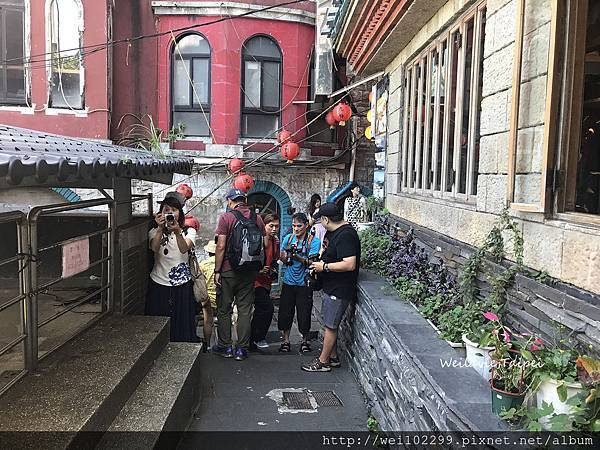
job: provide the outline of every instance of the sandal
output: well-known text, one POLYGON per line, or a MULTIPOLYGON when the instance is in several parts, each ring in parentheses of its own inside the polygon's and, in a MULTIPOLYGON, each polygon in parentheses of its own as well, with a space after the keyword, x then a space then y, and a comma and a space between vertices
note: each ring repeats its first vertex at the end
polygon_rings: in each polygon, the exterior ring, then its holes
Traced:
POLYGON ((300 352, 302 353, 306 353, 311 351, 312 350, 309 342, 307 341, 303 341, 300 346, 300 352))
POLYGON ((290 342, 284 342, 280 345, 279 352, 290 352, 291 350, 291 346, 290 342))

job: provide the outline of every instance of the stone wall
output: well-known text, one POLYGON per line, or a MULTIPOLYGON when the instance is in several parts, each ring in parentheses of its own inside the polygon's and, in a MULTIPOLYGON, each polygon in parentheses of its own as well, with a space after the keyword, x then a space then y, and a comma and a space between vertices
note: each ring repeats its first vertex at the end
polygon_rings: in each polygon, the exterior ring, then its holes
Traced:
POLYGON ((370 108, 369 95, 374 82, 370 82, 349 91, 354 106, 358 112, 352 118, 352 127, 360 141, 357 145, 356 152, 356 159, 354 181, 371 189, 373 188, 373 180, 375 164, 375 156, 376 148, 373 141, 370 141, 363 137, 365 130, 369 125, 366 115, 370 108))
MULTIPOLYGON (((478 189, 475 201, 466 202, 404 192, 400 188, 400 155, 403 94, 402 89, 403 65, 410 61, 433 39, 448 28, 459 15, 476 2, 457 0, 447 2, 398 54, 395 60, 386 69, 390 77, 390 101, 388 119, 389 146, 386 179, 386 207, 394 214, 410 222, 473 246, 480 245, 506 203, 509 119, 512 99, 511 86, 515 36, 516 0, 488 0, 487 5, 481 113, 481 133, 478 189)), ((519 130, 516 157, 517 172, 515 190, 515 201, 538 202, 541 194, 540 177, 544 126, 543 113, 546 97, 550 0, 527 0, 524 22, 524 50, 522 68, 519 130)), ((548 216, 541 214, 512 211, 524 236, 524 261, 527 266, 548 273, 551 277, 595 293, 600 293, 600 227, 580 222, 574 215, 548 216)))
POLYGON ((491 396, 488 384, 471 367, 442 367, 442 361, 456 361, 464 363, 461 351, 450 347, 412 306, 392 293, 392 287, 381 278, 366 271, 360 272, 358 301, 348 311, 340 327, 339 345, 351 370, 355 375, 364 392, 372 414, 378 420, 382 431, 502 431, 507 429, 491 411, 491 396))
MULTIPOLYGON (((540 336, 547 342, 558 342, 560 337, 568 338, 570 345, 577 346, 586 353, 600 356, 600 295, 589 292, 555 279, 549 279, 544 282, 522 275, 517 275, 514 285, 508 290, 506 315, 510 324, 521 331, 526 331, 540 336)), ((461 268, 476 249, 457 240, 399 218, 391 216, 388 220, 390 234, 402 235, 412 228, 418 245, 425 249, 430 257, 442 260, 453 274, 458 275, 461 268)), ((481 295, 485 296, 491 289, 484 275, 477 278, 481 295)), ((499 273, 506 269, 488 261, 491 273, 499 273)))
MULTIPOLYGON (((311 195, 316 192, 324 199, 329 193, 344 183, 348 179, 347 170, 309 168, 292 165, 282 167, 269 166, 252 168, 249 172, 256 182, 261 181, 267 181, 282 189, 298 212, 305 212, 311 195)), ((205 241, 214 237, 218 217, 225 209, 225 202, 224 195, 231 186, 231 182, 226 182, 214 192, 211 192, 226 180, 227 176, 225 164, 220 169, 212 171, 205 171, 198 174, 199 168, 195 168, 196 175, 191 177, 183 175, 175 175, 173 182, 175 186, 180 182, 189 184, 193 190, 194 196, 188 202, 187 208, 193 208, 191 213, 198 218, 201 223, 200 240, 205 241), (202 203, 198 202, 206 196, 208 196, 202 203)), ((133 184, 133 193, 145 193, 152 192, 156 200, 162 199, 167 191, 175 188, 159 184, 136 180, 133 184)))

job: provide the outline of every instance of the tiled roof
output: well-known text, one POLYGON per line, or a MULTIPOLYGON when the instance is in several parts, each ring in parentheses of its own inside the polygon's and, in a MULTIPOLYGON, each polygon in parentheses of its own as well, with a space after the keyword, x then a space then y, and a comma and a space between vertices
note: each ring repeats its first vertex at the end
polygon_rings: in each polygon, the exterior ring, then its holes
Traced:
POLYGON ((1 184, 17 186, 25 179, 32 180, 36 183, 43 184, 50 178, 58 181, 75 183, 79 180, 90 180, 100 177, 118 177, 144 179, 155 175, 176 173, 191 174, 193 159, 181 157, 169 157, 160 158, 151 152, 78 138, 73 138, 4 125, 0 125, 0 179, 5 178, 1 184))

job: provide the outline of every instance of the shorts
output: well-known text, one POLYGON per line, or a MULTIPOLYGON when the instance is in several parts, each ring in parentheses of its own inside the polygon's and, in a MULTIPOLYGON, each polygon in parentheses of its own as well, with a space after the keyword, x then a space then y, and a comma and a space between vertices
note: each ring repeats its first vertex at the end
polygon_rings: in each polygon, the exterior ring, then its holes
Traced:
POLYGON ((338 297, 324 293, 322 301, 321 313, 323 322, 326 327, 333 330, 337 330, 344 314, 349 304, 349 300, 337 298, 338 297))

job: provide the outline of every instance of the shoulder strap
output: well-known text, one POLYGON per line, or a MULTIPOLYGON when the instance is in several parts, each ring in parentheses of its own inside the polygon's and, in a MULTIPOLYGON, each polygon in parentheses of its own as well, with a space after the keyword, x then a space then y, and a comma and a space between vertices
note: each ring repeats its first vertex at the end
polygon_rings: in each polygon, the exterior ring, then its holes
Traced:
POLYGON ((241 221, 243 222, 247 220, 240 211, 234 209, 230 212, 236 217, 237 221, 241 221))

